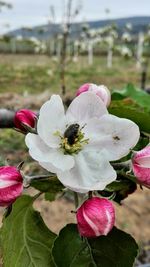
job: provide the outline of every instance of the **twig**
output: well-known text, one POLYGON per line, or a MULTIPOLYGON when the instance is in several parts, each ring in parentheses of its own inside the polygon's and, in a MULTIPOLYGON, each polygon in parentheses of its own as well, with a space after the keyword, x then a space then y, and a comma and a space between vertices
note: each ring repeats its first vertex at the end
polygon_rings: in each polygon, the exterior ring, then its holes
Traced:
POLYGON ((15 111, 10 110, 6 109, 0 109, 0 128, 11 128, 15 127, 14 122, 15 111))
POLYGON ((75 208, 78 208, 79 204, 78 193, 77 192, 73 192, 74 194, 74 196, 75 208))

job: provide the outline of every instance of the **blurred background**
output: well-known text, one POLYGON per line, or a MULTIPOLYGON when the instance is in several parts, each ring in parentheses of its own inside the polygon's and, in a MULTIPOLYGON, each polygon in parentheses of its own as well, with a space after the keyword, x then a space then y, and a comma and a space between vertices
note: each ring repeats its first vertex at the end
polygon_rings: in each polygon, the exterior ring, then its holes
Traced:
MULTIPOLYGON (((38 110, 43 103, 54 93, 61 94, 66 104, 70 103, 74 96, 76 91, 82 84, 87 82, 106 85, 111 90, 115 89, 122 90, 129 82, 150 93, 150 68, 149 64, 150 52, 150 0, 144 0, 140 1, 132 0, 121 1, 109 0, 106 1, 102 0, 37 0, 11 0, 9 1, 0 1, 0 108, 5 108, 15 110, 22 108, 26 108, 38 110)), ((130 196, 123 202, 122 206, 116 205, 117 215, 117 225, 124 230, 132 234, 144 249, 139 258, 137 265, 141 263, 150 263, 150 211, 149 207, 150 195, 145 188, 143 193, 139 188, 136 193, 130 196)), ((2 161, 8 159, 13 164, 18 164, 21 160, 25 161, 24 171, 29 174, 32 173, 43 172, 36 163, 31 160, 24 143, 24 136, 9 129, 0 129, 0 156, 2 161)), ((44 202, 42 198, 36 203, 36 207, 40 210, 44 217, 45 222, 56 232, 60 230, 64 224, 74 221, 74 216, 70 211, 74 208, 70 198, 63 200, 59 198, 54 202, 44 202)))

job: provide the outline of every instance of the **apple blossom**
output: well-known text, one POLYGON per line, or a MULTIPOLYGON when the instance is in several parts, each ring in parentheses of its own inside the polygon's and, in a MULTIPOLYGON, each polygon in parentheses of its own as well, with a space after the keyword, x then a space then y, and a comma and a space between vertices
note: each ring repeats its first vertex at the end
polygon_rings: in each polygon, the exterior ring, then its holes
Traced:
POLYGON ((103 85, 99 85, 99 86, 95 84, 91 83, 85 83, 87 84, 83 84, 77 91, 76 95, 78 96, 82 93, 87 92, 92 92, 96 94, 98 96, 99 96, 106 106, 108 107, 111 101, 111 96, 110 92, 107 87, 103 85))
POLYGON ((102 100, 94 94, 90 92, 85 93, 80 95, 74 99, 65 114, 64 107, 60 96, 54 95, 41 107, 37 127, 37 134, 29 133, 26 135, 25 142, 29 149, 29 152, 32 158, 39 162, 40 165, 49 171, 57 174, 58 179, 67 187, 74 191, 84 193, 93 190, 102 190, 110 183, 116 179, 116 172, 111 165, 110 161, 118 160, 128 154, 131 148, 135 147, 140 135, 138 126, 133 122, 127 119, 123 119, 109 114, 102 100))
POLYGON ((20 172, 16 167, 10 166, 4 166, 0 167, 0 206, 8 206, 14 202, 21 194, 23 190, 23 180, 22 176, 20 172))
POLYGON ((32 128, 36 127, 35 126, 37 116, 36 113, 30 110, 26 109, 22 109, 20 110, 19 110, 15 113, 14 122, 15 127, 24 133, 25 133, 29 132, 27 131, 27 127, 32 128))
POLYGON ((78 230, 79 230, 81 236, 88 237, 97 237, 102 235, 106 235, 110 232, 114 225, 115 221, 115 211, 111 201, 110 201, 106 199, 97 197, 93 197, 85 201, 77 211, 76 215, 77 219, 78 230))
POLYGON ((141 150, 135 153, 132 159, 132 166, 134 174, 136 177, 138 181, 138 182, 147 187, 150 188, 150 145, 148 145, 148 146, 141 150))

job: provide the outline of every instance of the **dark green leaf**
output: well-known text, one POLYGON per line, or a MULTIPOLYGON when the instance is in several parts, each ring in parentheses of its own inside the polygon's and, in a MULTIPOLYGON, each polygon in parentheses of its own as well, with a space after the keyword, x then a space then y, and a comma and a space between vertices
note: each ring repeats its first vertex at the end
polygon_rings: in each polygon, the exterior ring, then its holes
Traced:
POLYGON ((116 90, 112 92, 114 93, 111 94, 111 99, 112 101, 121 100, 127 97, 122 94, 122 90, 116 90))
POLYGON ((55 200, 56 194, 57 193, 52 193, 46 192, 45 195, 45 199, 46 201, 50 201, 50 202, 55 200))
POLYGON ((13 209, 10 215, 3 221, 2 234, 2 239, 3 259, 5 267, 24 267, 28 266, 33 267, 53 267, 54 265, 51 255, 51 249, 56 235, 49 230, 44 223, 39 213, 32 208, 33 198, 26 196, 22 196, 17 200, 13 206, 13 209))
POLYGON ((139 141, 135 147, 134 148, 135 151, 138 151, 142 149, 149 144, 149 137, 140 137, 139 141))
POLYGON ((51 178, 38 179, 32 180, 30 185, 36 189, 42 192, 45 192, 56 193, 62 190, 64 187, 61 183, 57 178, 58 177, 49 177, 51 178))
POLYGON ((78 233, 77 228, 75 224, 69 224, 71 225, 67 225, 64 229, 62 229, 59 236, 54 243, 54 246, 52 250, 52 254, 56 263, 57 267, 68 267, 70 266, 75 267, 79 267, 83 266, 88 267, 90 262, 91 264, 92 262, 91 254, 87 245, 87 241, 85 239, 81 239, 81 238, 78 233))
POLYGON ((150 133, 150 112, 136 105, 131 101, 125 100, 121 100, 123 101, 112 101, 112 103, 110 107, 109 108, 109 112, 112 114, 122 118, 126 118, 131 120, 135 122, 139 127, 141 131, 148 133, 150 133))
POLYGON ((112 184, 107 185, 106 190, 110 192, 117 191, 119 191, 123 189, 128 189, 130 185, 131 182, 128 180, 123 180, 119 181, 117 180, 111 183, 112 184))
POLYGON ((107 236, 103 236, 96 238, 91 239, 81 238, 78 233, 77 226, 74 224, 70 224, 65 227, 60 233, 60 235, 55 239, 54 246, 52 250, 53 257, 57 266, 58 267, 132 267, 136 256, 137 256, 138 248, 137 244, 131 236, 120 230, 115 227, 113 229, 107 236))
POLYGON ((122 90, 118 91, 114 91, 112 94, 112 100, 120 100, 128 97, 135 101, 135 103, 136 103, 142 107, 147 108, 150 112, 150 95, 143 90, 140 89, 135 87, 134 85, 130 84, 129 84, 122 90))

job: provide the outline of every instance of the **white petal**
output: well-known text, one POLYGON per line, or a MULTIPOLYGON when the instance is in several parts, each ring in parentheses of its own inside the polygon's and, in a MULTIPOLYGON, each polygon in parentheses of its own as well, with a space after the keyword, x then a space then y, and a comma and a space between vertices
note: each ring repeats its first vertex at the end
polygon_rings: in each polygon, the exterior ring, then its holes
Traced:
POLYGON ((39 162, 40 166, 41 166, 48 171, 53 173, 57 173, 58 171, 58 169, 54 167, 51 163, 41 162, 39 162))
POLYGON ((106 186, 107 185, 116 179, 116 172, 107 160, 103 152, 99 153, 93 152, 87 152, 83 151, 78 154, 75 158, 75 166, 69 171, 57 173, 58 177, 63 184, 67 187, 74 191, 78 192, 83 193, 87 192, 91 190, 103 190, 106 186))
POLYGON ((116 160, 117 160, 127 155, 130 151, 137 143, 139 139, 140 136, 139 127, 133 122, 131 120, 119 118, 115 116, 111 115, 104 115, 104 116, 99 119, 101 120, 95 119, 94 119, 88 122, 84 129, 85 135, 85 136, 89 138, 89 145, 86 146, 85 149, 100 149, 98 150, 105 149, 107 152, 107 157, 109 161, 116 160))
POLYGON ((39 135, 29 133, 29 134, 26 135, 25 142, 28 148, 29 148, 29 152, 32 158, 38 161, 48 161, 49 159, 49 155, 50 157, 51 151, 50 153, 51 150, 43 141, 39 136, 39 135))
POLYGON ((52 164, 53 167, 57 169, 55 170, 61 171, 59 170, 63 171, 71 169, 74 165, 74 159, 72 156, 68 155, 64 155, 61 150, 57 149, 52 149, 47 146, 38 135, 32 134, 28 133, 30 134, 27 134, 25 141, 29 149, 29 152, 32 158, 40 162, 48 163, 52 164))
POLYGON ((59 146, 60 141, 60 137, 54 134, 55 133, 58 131, 61 131, 61 135, 64 131, 65 127, 65 120, 64 107, 61 99, 60 96, 56 95, 53 95, 50 100, 45 103, 41 108, 37 126, 37 130, 39 135, 44 142, 51 147, 56 148, 60 147, 59 146))
POLYGON ((108 113, 108 112, 104 104, 100 98, 96 95, 90 92, 86 92, 86 93, 81 94, 73 100, 68 109, 66 114, 69 119, 72 120, 73 117, 75 122, 85 123, 90 119, 95 117, 99 118, 103 115, 108 113))

